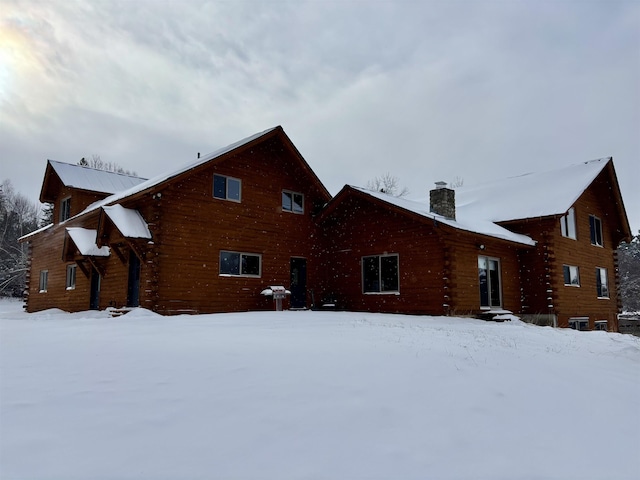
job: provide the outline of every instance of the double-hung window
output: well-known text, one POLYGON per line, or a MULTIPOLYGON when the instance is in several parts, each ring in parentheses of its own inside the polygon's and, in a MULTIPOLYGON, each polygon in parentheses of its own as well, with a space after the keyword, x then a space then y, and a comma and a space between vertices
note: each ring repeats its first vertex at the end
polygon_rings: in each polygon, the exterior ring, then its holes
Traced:
POLYGON ((62 222, 70 218, 71 214, 70 207, 71 197, 67 197, 61 201, 60 210, 60 222, 62 222))
POLYGON ((576 226, 575 211, 573 207, 568 210, 567 214, 560 218, 561 232, 562 236, 565 237, 570 238, 575 240, 577 238, 576 233, 576 226))
POLYGON ((220 275, 256 277, 261 277, 261 255, 257 254, 246 253, 227 251, 220 251, 220 262, 219 271, 220 275))
POLYGON ((295 213, 304 213, 304 195, 300 193, 284 190, 282 192, 282 210, 295 213))
POLYGON ((39 293, 43 293, 47 292, 48 282, 48 270, 41 270, 40 272, 39 285, 39 293))
POLYGON ((600 331, 608 331, 608 324, 607 320, 596 320, 594 323, 595 330, 600 331))
POLYGON ((398 268, 399 258, 398 254, 386 254, 380 255, 362 257, 362 263, 363 293, 399 293, 399 270, 398 268))
POLYGON ((231 177, 214 174, 213 191, 213 196, 216 198, 238 202, 241 202, 241 180, 231 177))
POLYGON ((580 286, 579 269, 577 266, 563 265, 564 283, 565 286, 580 286))
POLYGON ((480 302, 481 308, 501 307, 501 291, 500 268, 500 263, 499 259, 485 256, 478 256, 478 271, 480 291, 480 302))
POLYGON ((595 216, 591 215, 589 216, 590 226, 590 234, 591 244, 598 246, 603 246, 602 223, 600 219, 595 216))
POLYGON ((608 280, 607 269, 598 267, 596 269, 596 276, 597 298, 609 298, 608 280))
POLYGON ((66 289, 69 290, 75 289, 76 285, 76 276, 77 266, 76 264, 72 264, 67 266, 66 277, 66 289))

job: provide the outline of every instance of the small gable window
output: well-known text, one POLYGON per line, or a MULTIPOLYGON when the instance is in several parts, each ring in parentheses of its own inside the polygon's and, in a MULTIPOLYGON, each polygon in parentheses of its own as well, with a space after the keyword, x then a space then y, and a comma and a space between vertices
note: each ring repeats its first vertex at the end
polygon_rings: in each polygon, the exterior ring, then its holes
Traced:
POLYGON ((399 293, 398 254, 384 254, 386 255, 366 256, 362 258, 363 293, 399 293))
POLYGON ((228 251, 220 251, 220 262, 219 271, 220 275, 238 276, 259 277, 261 276, 261 255, 257 254, 244 253, 228 251))
POLYGON ((609 298, 608 280, 607 269, 598 267, 596 269, 596 276, 597 298, 609 298))
POLYGON ((293 192, 291 191, 283 190, 282 195, 282 210, 284 211, 296 213, 304 213, 304 197, 302 193, 293 192))
POLYGON ((590 223, 590 234, 591 244, 597 246, 603 246, 602 227, 602 223, 600 219, 596 216, 590 215, 589 219, 590 223))
POLYGON ((48 282, 48 270, 42 270, 41 272, 40 270, 39 287, 39 293, 43 293, 47 292, 48 282))
POLYGON ((564 281, 564 286, 580 286, 579 269, 577 266, 563 265, 564 281))
POLYGON ((214 175, 213 190, 213 196, 216 198, 239 202, 241 201, 241 180, 231 177, 220 175, 214 175))
POLYGON ((66 289, 69 290, 75 289, 76 285, 76 272, 77 266, 76 264, 72 264, 67 266, 66 279, 66 289))
POLYGON ((70 218, 71 214, 70 204, 71 200, 71 197, 67 197, 61 201, 60 210, 60 222, 62 222, 70 218))
POLYGON ((568 210, 567 214, 560 218, 561 232, 562 236, 576 240, 576 230, 575 211, 573 207, 568 210))

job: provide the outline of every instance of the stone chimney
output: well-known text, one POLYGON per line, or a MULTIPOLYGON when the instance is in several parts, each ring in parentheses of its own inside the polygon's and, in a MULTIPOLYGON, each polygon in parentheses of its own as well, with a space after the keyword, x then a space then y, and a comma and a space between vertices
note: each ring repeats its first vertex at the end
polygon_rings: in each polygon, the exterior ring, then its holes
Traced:
POLYGON ((455 190, 446 187, 446 182, 440 181, 436 183, 436 188, 430 191, 430 212, 443 216, 448 219, 455 220, 455 190))

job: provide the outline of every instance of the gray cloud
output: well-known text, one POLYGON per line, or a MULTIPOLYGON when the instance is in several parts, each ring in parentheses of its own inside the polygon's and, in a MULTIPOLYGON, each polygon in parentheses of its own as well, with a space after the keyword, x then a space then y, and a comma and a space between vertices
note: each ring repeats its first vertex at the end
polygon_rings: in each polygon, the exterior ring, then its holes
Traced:
POLYGON ((466 2, 288 2, 41 2, 8 2, 0 18, 0 25, 11 49, 0 46, 8 70, 0 72, 0 178, 10 177, 19 189, 32 196, 38 189, 47 156, 70 162, 94 152, 148 177, 193 158, 197 151, 206 152, 273 125, 281 124, 333 193, 345 183, 365 184, 370 177, 392 170, 415 195, 423 196, 435 180, 463 177, 467 184, 613 154, 633 229, 640 228, 640 195, 637 191, 640 119, 640 6, 635 2, 466 2))

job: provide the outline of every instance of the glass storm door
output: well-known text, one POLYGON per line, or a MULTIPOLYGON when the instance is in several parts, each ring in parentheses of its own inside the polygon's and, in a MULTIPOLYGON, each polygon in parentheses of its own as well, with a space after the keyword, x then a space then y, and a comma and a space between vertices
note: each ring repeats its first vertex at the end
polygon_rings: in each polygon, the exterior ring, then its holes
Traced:
POLYGON ((495 258, 480 256, 478 259, 478 269, 479 279, 481 308, 501 307, 501 302, 500 267, 499 259, 495 258))
POLYGON ((290 265, 290 280, 291 302, 291 308, 306 308, 306 259, 302 258, 291 258, 290 265))
POLYGON ((133 251, 130 251, 129 258, 128 284, 127 299, 127 307, 135 307, 139 306, 140 269, 140 261, 133 251))

